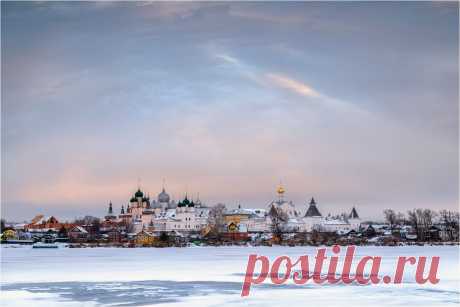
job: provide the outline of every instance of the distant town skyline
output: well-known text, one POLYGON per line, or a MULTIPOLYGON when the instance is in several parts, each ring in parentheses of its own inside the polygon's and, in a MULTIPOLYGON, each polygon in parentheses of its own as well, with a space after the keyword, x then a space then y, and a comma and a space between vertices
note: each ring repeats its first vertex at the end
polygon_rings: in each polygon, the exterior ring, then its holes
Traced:
POLYGON ((276 197, 276 188, 280 181, 286 189, 286 197, 304 211, 311 197, 315 197, 322 214, 342 212, 356 205, 362 219, 381 217, 385 207, 404 212, 413 208, 458 210, 458 33, 458 2, 272 2, 268 3, 190 2, 2 2, 2 217, 18 221, 27 220, 39 213, 66 218, 87 215, 103 216, 110 200, 116 210, 127 203, 138 185, 153 198, 161 191, 163 178, 168 192, 176 201, 187 192, 194 198, 198 194, 207 205, 223 203, 230 207, 262 208, 276 197))

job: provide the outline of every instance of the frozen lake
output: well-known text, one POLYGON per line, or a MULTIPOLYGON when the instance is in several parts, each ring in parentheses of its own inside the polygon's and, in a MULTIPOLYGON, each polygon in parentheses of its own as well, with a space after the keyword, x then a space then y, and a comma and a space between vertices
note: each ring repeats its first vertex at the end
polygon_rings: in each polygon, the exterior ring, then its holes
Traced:
MULTIPOLYGON (((460 270, 459 265, 459 248, 455 246, 357 247, 355 258, 366 255, 383 257, 379 275, 393 275, 398 256, 441 256, 437 277, 441 280, 435 285, 428 283, 421 285, 414 282, 414 269, 407 267, 403 284, 352 285, 316 285, 310 281, 303 285, 286 284, 278 286, 268 283, 252 286, 250 297, 240 297, 241 289, 249 253, 268 256, 272 261, 276 256, 287 255, 295 260, 301 255, 316 256, 316 247, 240 247, 152 248, 124 249, 120 248, 52 249, 34 249, 30 247, 12 248, 1 246, 1 262, 2 306, 148 306, 152 305, 185 306, 217 306, 226 305, 279 306, 283 304, 319 306, 434 306, 459 305, 460 270)), ((326 256, 333 255, 329 247, 326 256)))

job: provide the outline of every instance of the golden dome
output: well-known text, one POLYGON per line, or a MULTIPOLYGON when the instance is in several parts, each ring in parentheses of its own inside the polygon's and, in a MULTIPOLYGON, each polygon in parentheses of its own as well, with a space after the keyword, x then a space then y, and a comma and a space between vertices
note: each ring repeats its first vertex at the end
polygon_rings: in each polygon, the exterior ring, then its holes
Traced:
POLYGON ((284 190, 283 186, 279 185, 277 189, 277 193, 280 194, 284 194, 285 192, 285 188, 284 190))

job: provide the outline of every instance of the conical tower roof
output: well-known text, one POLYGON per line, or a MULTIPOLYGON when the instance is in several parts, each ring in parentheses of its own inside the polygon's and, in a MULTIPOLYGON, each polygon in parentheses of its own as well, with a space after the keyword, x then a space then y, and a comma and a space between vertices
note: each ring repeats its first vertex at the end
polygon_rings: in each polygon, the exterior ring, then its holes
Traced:
POLYGON ((313 197, 310 202, 309 206, 305 215, 305 217, 320 217, 322 216, 317 207, 316 208, 316 203, 313 197))
POLYGON ((351 212, 349 216, 350 219, 359 219, 359 215, 358 215, 356 210, 355 207, 353 207, 351 212))

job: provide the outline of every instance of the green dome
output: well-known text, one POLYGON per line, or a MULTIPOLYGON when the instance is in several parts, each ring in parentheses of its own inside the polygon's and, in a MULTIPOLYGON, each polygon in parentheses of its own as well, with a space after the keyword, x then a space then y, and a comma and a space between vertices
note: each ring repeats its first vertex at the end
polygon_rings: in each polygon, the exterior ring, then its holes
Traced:
POLYGON ((137 199, 134 197, 133 196, 130 200, 131 204, 133 202, 137 202, 137 199))
POLYGON ((141 197, 142 198, 144 194, 143 193, 139 188, 138 190, 135 194, 135 196, 136 198, 141 197))

